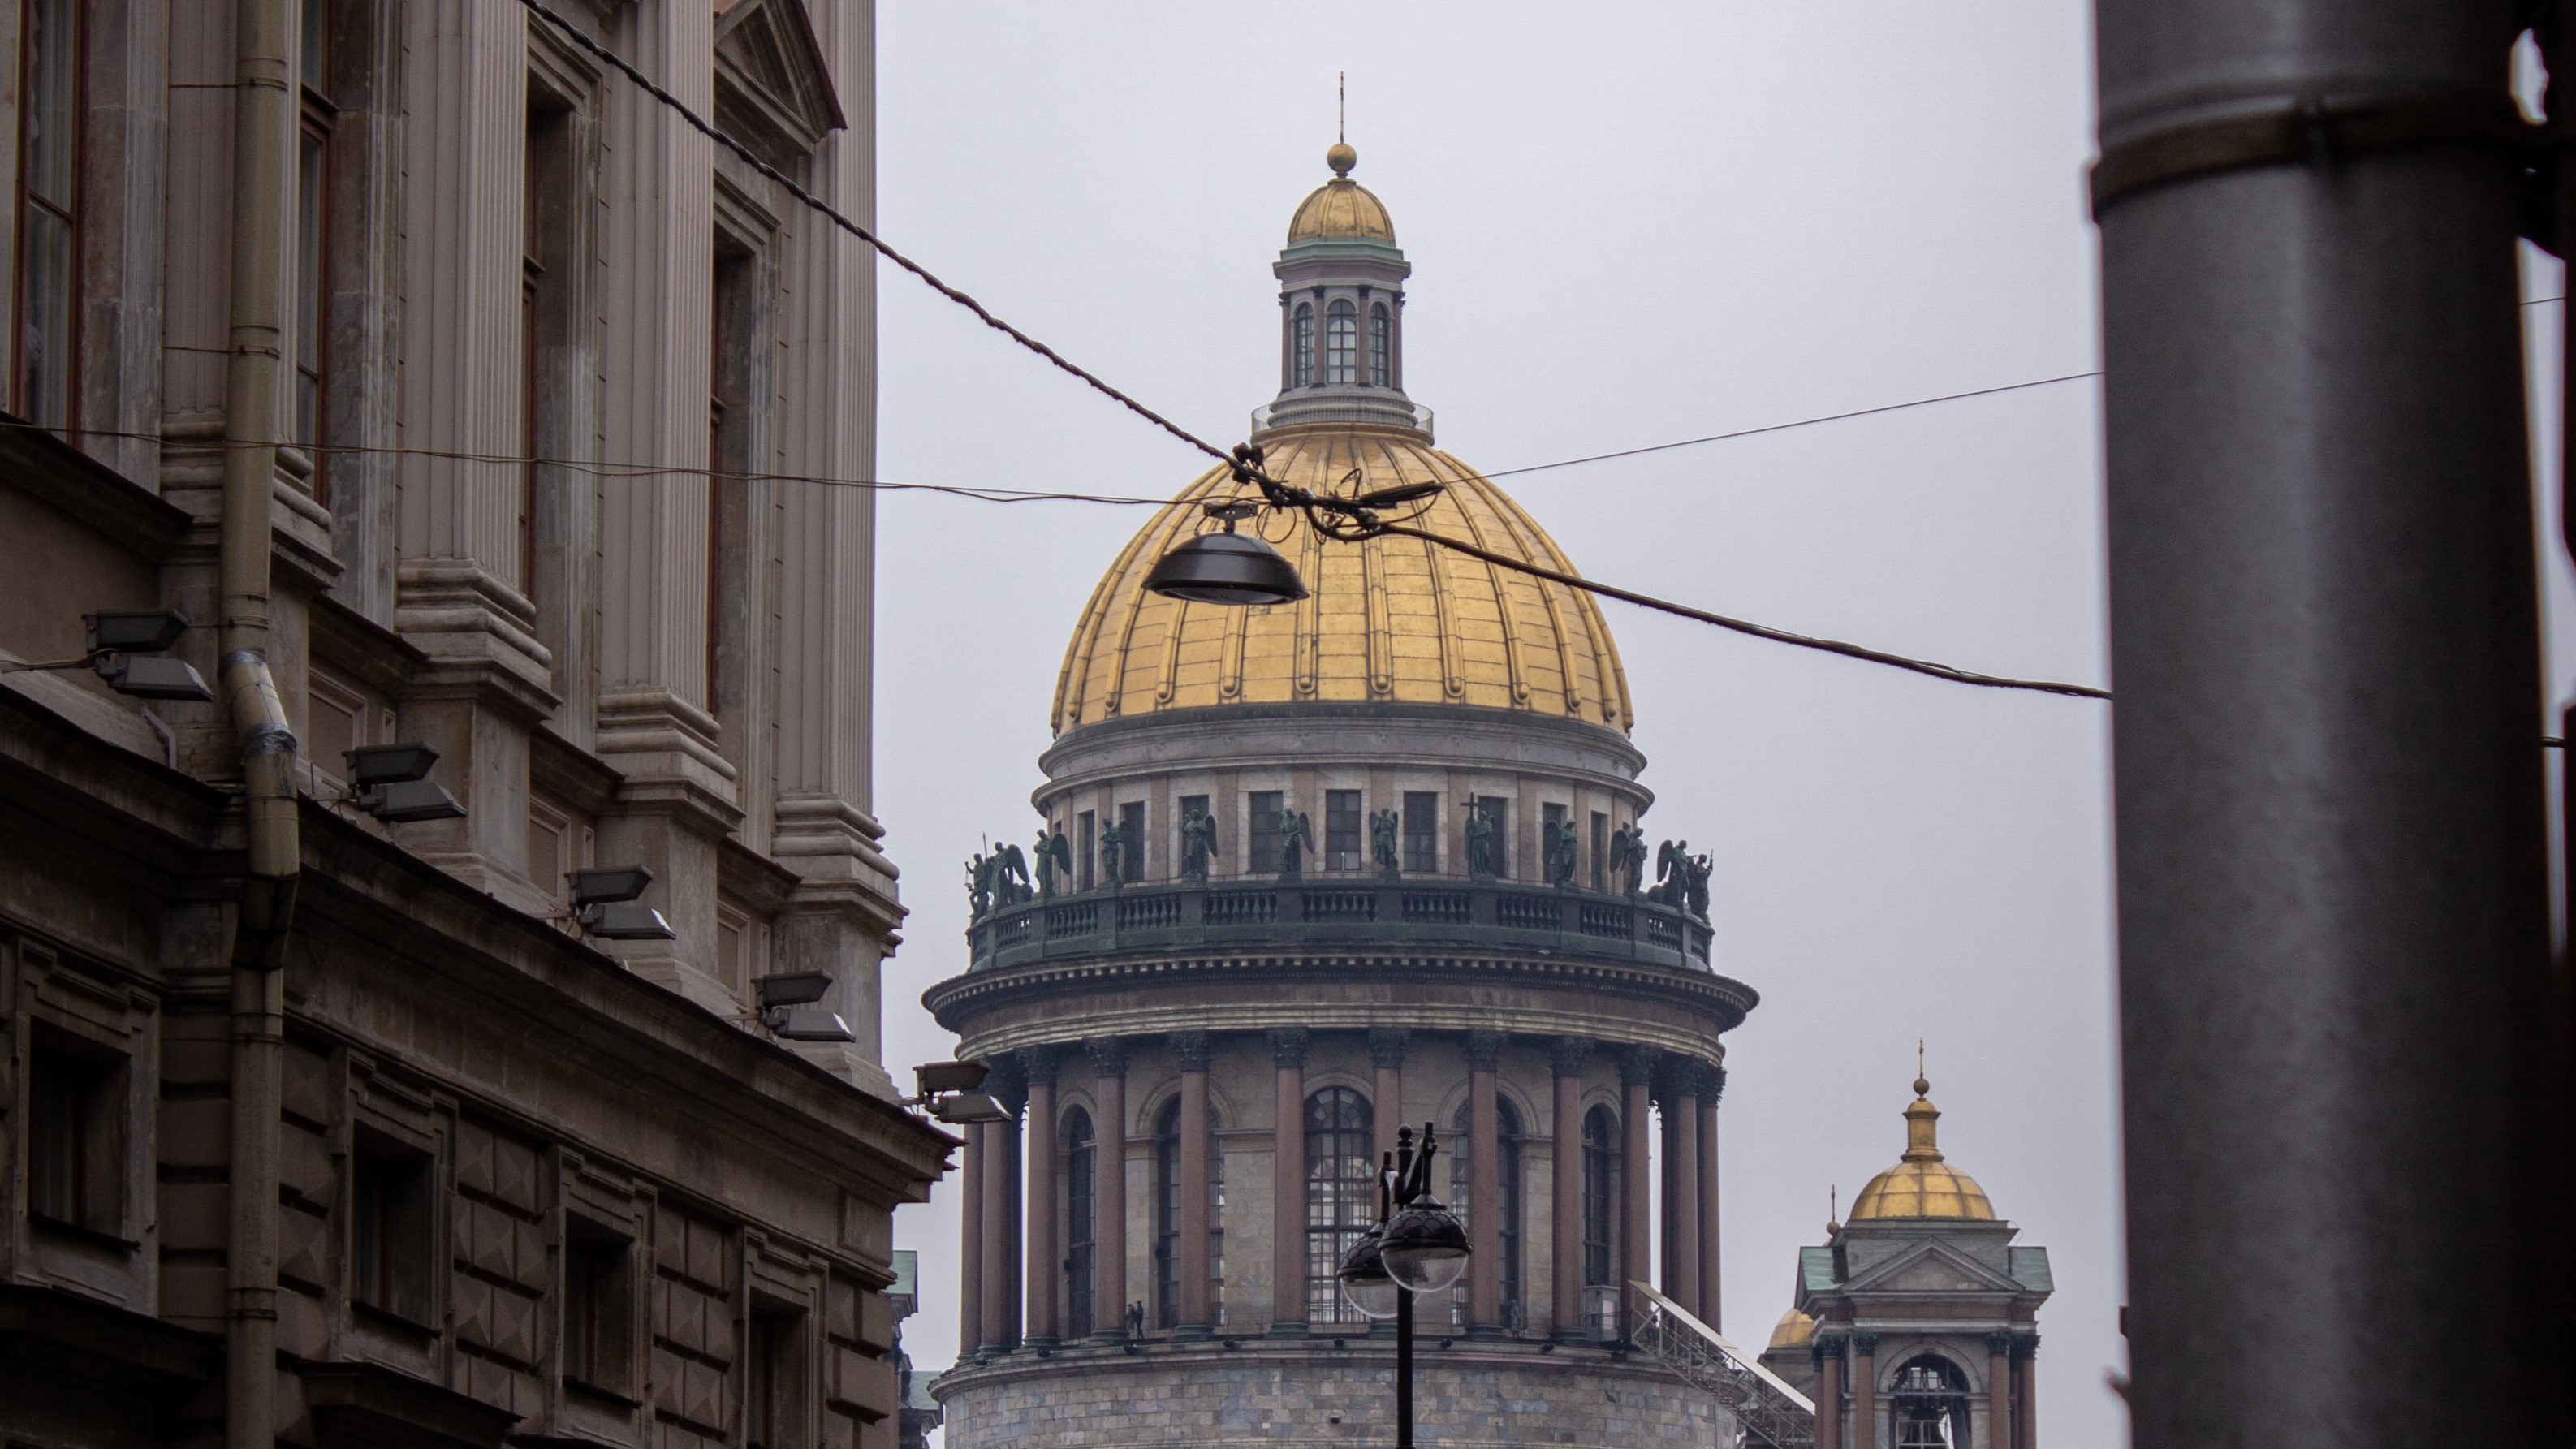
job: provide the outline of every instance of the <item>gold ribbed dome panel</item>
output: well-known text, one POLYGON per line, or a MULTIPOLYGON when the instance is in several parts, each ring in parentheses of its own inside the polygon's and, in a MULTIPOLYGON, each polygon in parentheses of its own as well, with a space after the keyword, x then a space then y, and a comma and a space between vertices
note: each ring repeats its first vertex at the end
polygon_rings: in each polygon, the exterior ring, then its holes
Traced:
MULTIPOLYGON (((1249 519, 1292 561, 1313 595, 1295 604, 1242 608, 1182 602, 1146 592, 1144 580, 1165 551, 1202 527, 1201 501, 1238 494, 1226 469, 1202 475, 1133 538, 1094 591, 1070 642, 1052 710, 1055 731, 1161 711, 1241 704, 1394 702, 1518 710, 1602 725, 1626 734, 1633 721, 1627 684, 1607 626, 1590 596, 1411 538, 1384 537, 1353 544, 1322 539, 1294 514, 1249 519)), ((1448 485, 1414 522, 1425 529, 1563 572, 1573 566, 1534 520, 1498 488, 1450 455, 1397 430, 1315 426, 1279 431, 1266 440, 1268 469, 1286 483, 1323 492, 1346 492, 1345 476, 1357 466, 1363 491, 1428 480, 1448 485)))
POLYGON ((1318 188, 1302 202, 1293 216, 1287 239, 1288 245, 1320 240, 1362 240, 1394 244, 1395 236, 1389 214, 1382 202, 1365 187, 1342 175, 1318 188))
POLYGON ((1792 1306, 1778 1321, 1769 1339, 1766 1351, 1800 1347, 1812 1343, 1815 1336, 1816 1322, 1812 1317, 1792 1306))
POLYGON ((1984 1191, 1972 1178, 1947 1164, 1937 1145, 1938 1110, 1928 1099, 1928 1082, 1919 1076, 1915 1083, 1916 1099, 1905 1108, 1909 1145, 1897 1165, 1871 1179, 1854 1201, 1848 1221, 1921 1218, 1992 1221, 1997 1217, 1984 1191))

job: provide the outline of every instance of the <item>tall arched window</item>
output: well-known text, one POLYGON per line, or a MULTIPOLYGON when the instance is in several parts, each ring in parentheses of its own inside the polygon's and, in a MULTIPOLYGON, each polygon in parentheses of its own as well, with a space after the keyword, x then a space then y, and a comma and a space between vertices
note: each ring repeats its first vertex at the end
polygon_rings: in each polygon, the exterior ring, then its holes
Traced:
POLYGON ((1964 1449, 1969 1442, 1969 1416, 1964 1375, 1944 1359, 1928 1355, 1908 1361, 1898 1372, 1890 1396, 1896 1449, 1964 1449))
POLYGON ((1327 320, 1325 381, 1329 383, 1352 383, 1357 381, 1358 325, 1356 307, 1348 299, 1330 303, 1327 320))
MULTIPOLYGON (((1159 1110, 1155 1121, 1156 1167, 1154 1255, 1156 1291, 1155 1322, 1166 1329, 1178 1325, 1179 1301, 1178 1248, 1181 1228, 1179 1100, 1176 1096, 1159 1110)), ((1223 1323, 1223 1244, 1224 1160, 1216 1115, 1211 1108, 1209 1130, 1209 1305, 1212 1325, 1223 1323)))
POLYGON ((1069 1340, 1087 1336, 1094 1330, 1094 1273, 1097 1152, 1091 1120, 1085 1110, 1077 1106, 1064 1115, 1061 1131, 1063 1166, 1060 1176, 1065 1202, 1059 1219, 1063 1225, 1064 1337, 1069 1340))
POLYGON ((1314 359, 1314 314, 1310 304, 1301 303, 1295 309, 1291 331, 1290 385, 1296 387, 1310 386, 1313 381, 1314 359))
POLYGON ((1376 1218, 1378 1184, 1373 1149, 1373 1115, 1370 1101, 1352 1088, 1331 1087, 1308 1096, 1305 1106, 1308 1257, 1308 1322, 1318 1324, 1366 1321, 1342 1297, 1336 1275, 1343 1254, 1376 1218))
POLYGON ((1378 302, 1371 306, 1369 351, 1371 384, 1382 387, 1391 385, 1391 315, 1386 303, 1378 302))
POLYGON ((1583 1278, 1585 1285, 1607 1285, 1613 1283, 1614 1186, 1618 1173, 1619 1127, 1608 1106, 1595 1105, 1583 1121, 1582 1186, 1583 1278))
MULTIPOLYGON (((1497 1097, 1497 1190, 1499 1195, 1500 1309, 1504 1325, 1515 1328, 1522 1326, 1521 1247, 1524 1210, 1521 1159, 1522 1122, 1510 1100, 1497 1097)), ((1470 1202, 1471 1169, 1469 1151, 1472 1135, 1469 1107, 1462 1105, 1443 1150, 1450 1155, 1450 1204, 1466 1222, 1477 1207, 1470 1202)), ((1454 1321, 1465 1323, 1463 1295, 1457 1295, 1451 1311, 1454 1321)))

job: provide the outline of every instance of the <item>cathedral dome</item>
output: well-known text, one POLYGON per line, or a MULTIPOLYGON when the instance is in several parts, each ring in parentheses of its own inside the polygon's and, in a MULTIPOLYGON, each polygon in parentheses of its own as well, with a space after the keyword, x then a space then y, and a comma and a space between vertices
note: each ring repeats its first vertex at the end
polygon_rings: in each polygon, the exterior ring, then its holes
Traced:
POLYGON ((1853 1202, 1849 1222, 1894 1219, 1937 1219, 1994 1221, 1997 1217, 1983 1189, 1966 1174, 1948 1165, 1937 1147, 1936 1125, 1940 1112, 1928 1099, 1928 1082, 1919 1076, 1915 1081, 1916 1099, 1905 1108, 1909 1143, 1900 1163, 1870 1180, 1853 1202))
POLYGON ((1337 175, 1309 195, 1294 212, 1286 243, 1290 246, 1317 241, 1367 241, 1394 245, 1395 236, 1387 209, 1373 192, 1349 179, 1348 173, 1356 164, 1356 151, 1345 143, 1337 143, 1327 152, 1327 162, 1337 175))
MULTIPOLYGON (((1056 690, 1052 724, 1059 735, 1086 725, 1169 710, 1236 705, 1385 702, 1518 710, 1627 731, 1633 723, 1628 688, 1611 635, 1590 596, 1411 538, 1382 537, 1355 544, 1322 539, 1298 515, 1270 514, 1251 520, 1294 564, 1312 596, 1294 604, 1246 608, 1187 603, 1146 592, 1145 577, 1165 552, 1204 524, 1200 503, 1238 495, 1227 469, 1205 473, 1131 540, 1096 588, 1073 634, 1056 690)), ((1267 434, 1265 467, 1282 482, 1320 492, 1369 491, 1429 480, 1446 485, 1415 521, 1420 527, 1548 568, 1572 573, 1572 564, 1534 520, 1494 484, 1407 429, 1309 425, 1267 434)))
POLYGON ((1768 1351, 1807 1346, 1813 1341, 1817 1324, 1812 1317, 1793 1306, 1781 1316, 1769 1339, 1768 1351))

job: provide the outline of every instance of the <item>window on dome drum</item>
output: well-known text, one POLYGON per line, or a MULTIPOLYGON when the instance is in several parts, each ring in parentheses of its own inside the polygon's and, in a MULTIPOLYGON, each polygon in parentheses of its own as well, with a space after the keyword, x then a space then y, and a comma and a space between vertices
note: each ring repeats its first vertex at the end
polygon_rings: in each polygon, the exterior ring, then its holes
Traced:
MULTIPOLYGON (((1497 1096, 1497 1191, 1499 1195, 1500 1309, 1504 1326, 1515 1329, 1523 1327, 1521 1261, 1524 1202, 1522 1184, 1522 1123, 1511 1101, 1497 1096)), ((1470 1147, 1472 1132, 1470 1108, 1462 1105, 1452 1124, 1452 1133, 1442 1146, 1450 1157, 1448 1202, 1464 1222, 1472 1220, 1470 1147)), ((1466 1305, 1464 1292, 1454 1293, 1451 1314, 1454 1325, 1465 1326, 1466 1305)))
POLYGON ((81 0, 22 0, 19 90, 18 246, 15 283, 17 322, 9 404, 19 418, 48 428, 67 429, 73 425, 79 238, 79 174, 83 149, 81 0))
MULTIPOLYGON (((1543 843, 1548 837, 1545 827, 1552 826, 1561 831, 1569 827, 1569 807, 1555 803, 1543 803, 1542 808, 1543 829, 1541 839, 1543 843)), ((1541 882, 1551 882, 1553 867, 1541 859, 1541 882)))
POLYGON ((1059 1219, 1063 1224, 1064 1334, 1067 1341, 1087 1336, 1093 1331, 1094 1307, 1093 1303, 1097 1152, 1091 1120, 1084 1109, 1076 1106, 1064 1115, 1061 1135, 1064 1162, 1060 1176, 1065 1201, 1059 1219))
POLYGON ((1493 854, 1494 874, 1501 879, 1512 878, 1508 802, 1505 797, 1479 796, 1473 799, 1473 807, 1493 825, 1493 854))
POLYGON ((1310 1094, 1305 1103, 1307 1182, 1306 1192, 1308 1247, 1307 1319, 1310 1324, 1363 1323, 1367 1321, 1343 1299, 1337 1275, 1342 1256, 1377 1217, 1378 1182, 1373 1147, 1373 1111, 1368 1099, 1352 1088, 1332 1087, 1310 1094))
POLYGON ((1582 1241, 1584 1284, 1605 1286, 1613 1282, 1613 1254, 1614 1194, 1620 1149, 1618 1123, 1608 1107, 1596 1105, 1585 1116, 1582 1128, 1582 1241))
POLYGON ((1370 316, 1370 383, 1382 387, 1391 385, 1391 315, 1386 303, 1380 302, 1372 305, 1370 316))
MULTIPOLYGON (((1180 1236, 1180 1104, 1177 1095, 1157 1113, 1155 1125, 1156 1156, 1154 1238, 1155 1322, 1163 1328, 1177 1327, 1179 1308, 1178 1247, 1180 1236)), ((1210 1170, 1209 1241, 1209 1301, 1212 1326, 1223 1322, 1223 1247, 1224 1161, 1217 1117, 1211 1109, 1209 1154, 1210 1170)))
POLYGON ((1314 317, 1311 305, 1300 303, 1294 311, 1291 331, 1290 354, 1290 385, 1297 388, 1313 384, 1314 365, 1314 317))
POLYGON ((1077 815, 1074 846, 1079 871, 1078 888, 1086 892, 1095 888, 1097 855, 1096 816, 1094 811, 1083 811, 1077 815))
POLYGON ((1119 866, 1119 878, 1122 883, 1139 883, 1145 878, 1146 806, 1143 802, 1125 802, 1118 807, 1118 822, 1122 843, 1119 866))
POLYGON ((1358 324, 1355 305, 1347 300, 1336 300, 1330 304, 1327 320, 1325 378, 1326 383, 1353 383, 1357 381, 1358 324))
POLYGON ((1281 844, 1280 835, 1284 810, 1284 794, 1280 791, 1257 791, 1248 793, 1248 809, 1249 841, 1247 855, 1247 869, 1255 875, 1277 874, 1281 867, 1281 844))
POLYGON ((1895 1449, 1964 1449, 1969 1441, 1969 1419, 1964 1376, 1946 1360, 1926 1355, 1910 1361, 1899 1370, 1891 1396, 1895 1449))
POLYGON ((1361 869, 1363 844, 1362 792, 1355 790, 1328 790, 1325 795, 1325 856, 1327 869, 1342 871, 1361 869))
POLYGON ((1607 865, 1610 831, 1609 815, 1596 811, 1591 813, 1590 844, 1590 867, 1591 887, 1596 892, 1604 892, 1608 888, 1607 865))
POLYGON ((1402 814, 1403 870, 1410 875, 1432 875, 1439 871, 1439 830, 1441 819, 1439 795, 1435 792, 1404 792, 1402 814))

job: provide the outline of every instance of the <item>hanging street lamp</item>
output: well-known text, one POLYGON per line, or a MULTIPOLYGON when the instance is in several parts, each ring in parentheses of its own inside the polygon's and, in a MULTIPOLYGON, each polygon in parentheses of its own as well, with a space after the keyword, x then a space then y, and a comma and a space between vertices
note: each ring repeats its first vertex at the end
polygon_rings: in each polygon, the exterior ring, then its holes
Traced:
POLYGON ((1413 1357, 1416 1298, 1453 1288, 1465 1270, 1470 1249, 1462 1222, 1429 1191, 1431 1164, 1437 1152, 1435 1124, 1425 1122, 1418 1154, 1410 1127, 1399 1130, 1397 1152, 1389 1154, 1380 1172, 1380 1222, 1366 1231, 1345 1254, 1337 1273, 1345 1299, 1361 1314, 1373 1320, 1396 1320, 1396 1449, 1414 1449, 1413 1357))
POLYGON ((1223 531, 1197 534, 1163 555, 1147 578, 1146 587, 1152 593, 1185 601, 1234 606, 1286 603, 1305 599, 1309 594, 1292 564, 1265 540, 1235 531, 1236 522, 1257 510, 1249 503, 1211 503, 1204 506, 1207 515, 1224 523, 1223 531))

